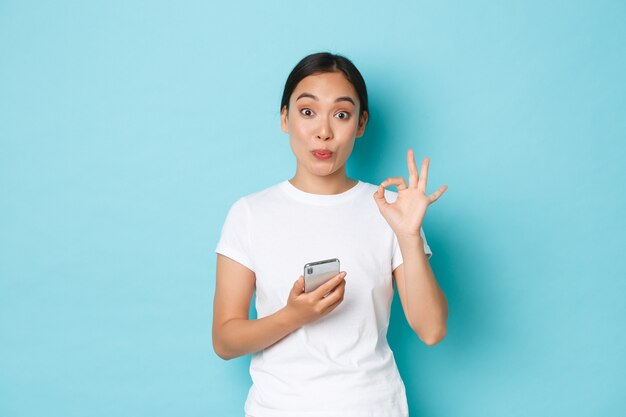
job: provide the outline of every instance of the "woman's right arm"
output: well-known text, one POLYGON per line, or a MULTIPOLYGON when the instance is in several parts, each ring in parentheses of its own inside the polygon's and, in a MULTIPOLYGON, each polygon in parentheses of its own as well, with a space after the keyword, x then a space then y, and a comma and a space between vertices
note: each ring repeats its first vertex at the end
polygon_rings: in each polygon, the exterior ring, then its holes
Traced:
POLYGON ((341 273, 311 293, 303 293, 303 276, 298 279, 291 290, 286 306, 273 314, 256 320, 250 320, 248 315, 251 301, 255 286, 255 276, 254 272, 228 257, 218 254, 217 259, 216 287, 214 301, 213 328, 213 346, 217 355, 224 359, 231 359, 267 348, 302 326, 318 319, 329 313, 343 300, 345 285, 345 273, 341 273))

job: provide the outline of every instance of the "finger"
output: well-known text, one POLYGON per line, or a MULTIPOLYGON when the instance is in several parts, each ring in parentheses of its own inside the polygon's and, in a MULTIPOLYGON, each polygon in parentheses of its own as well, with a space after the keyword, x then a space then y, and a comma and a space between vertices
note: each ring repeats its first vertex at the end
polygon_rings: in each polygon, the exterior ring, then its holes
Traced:
POLYGON ((381 183, 382 188, 386 188, 393 185, 397 187, 399 191, 403 190, 408 188, 405 181, 404 177, 390 177, 381 183))
POLYGON ((322 316, 325 316, 331 313, 334 309, 340 305, 342 300, 338 300, 338 301, 322 310, 321 313, 322 316))
POLYGON ((346 279, 342 279, 340 283, 328 293, 324 295, 324 299, 331 298, 328 301, 332 302, 332 300, 338 297, 342 297, 345 290, 346 283, 346 279))
POLYGON ((430 160, 427 156, 423 161, 417 186, 418 190, 423 191, 421 192, 426 193, 427 182, 428 174, 428 169, 430 160))
POLYGON ((331 291, 339 285, 340 285, 346 275, 345 271, 338 274, 322 285, 310 293, 317 298, 322 298, 331 291))
POLYGON ((384 188, 381 184, 375 193, 374 192, 374 197, 375 201, 378 206, 379 210, 381 210, 382 211, 385 207, 389 205, 385 197, 384 188))
POLYGON ((332 304, 330 304, 322 309, 321 311, 321 315, 323 315, 323 316, 328 314, 341 304, 343 301, 343 297, 336 299, 332 304))
POLYGON ((430 202, 431 204, 438 200, 441 195, 446 191, 448 187, 447 185, 443 185, 434 193, 429 196, 430 202))
POLYGON ((322 307, 322 314, 325 314, 331 310, 344 300, 346 281, 344 280, 338 286, 323 299, 319 302, 322 307))
POLYGON ((304 292, 304 277, 300 276, 294 283, 293 287, 291 292, 296 296, 299 295, 304 292))
POLYGON ((407 163, 409 171, 409 187, 412 188, 417 186, 418 182, 418 174, 413 150, 409 149, 407 153, 407 163))

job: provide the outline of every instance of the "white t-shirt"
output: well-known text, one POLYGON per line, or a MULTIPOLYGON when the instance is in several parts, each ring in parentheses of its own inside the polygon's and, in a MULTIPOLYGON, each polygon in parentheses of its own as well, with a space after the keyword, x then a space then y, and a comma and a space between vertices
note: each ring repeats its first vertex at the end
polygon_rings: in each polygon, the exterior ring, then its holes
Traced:
MULTIPOLYGON (((338 307, 322 319, 306 325, 266 349, 252 354, 250 373, 253 382, 245 406, 245 414, 256 417, 399 417, 408 415, 405 388, 386 338, 393 295, 392 271, 402 263, 402 255, 395 235, 379 211, 373 197, 378 186, 363 182, 340 194, 322 195, 305 193, 286 181, 239 199, 229 210, 216 251, 251 269, 256 274, 256 306, 258 318, 270 315, 286 306, 289 293, 306 263, 333 258, 339 258, 342 270, 347 272, 344 300, 338 307)), ((387 201, 395 201, 397 193, 385 190, 387 201)), ((431 253, 424 234, 420 231, 428 258, 431 253)))

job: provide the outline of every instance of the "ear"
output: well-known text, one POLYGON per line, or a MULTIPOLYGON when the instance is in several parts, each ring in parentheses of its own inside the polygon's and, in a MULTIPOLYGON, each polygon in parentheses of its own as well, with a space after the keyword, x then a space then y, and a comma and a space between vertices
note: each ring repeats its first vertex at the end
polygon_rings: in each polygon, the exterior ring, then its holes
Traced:
POLYGON ((368 112, 364 111, 361 116, 358 123, 358 127, 356 136, 357 138, 361 137, 364 133, 365 129, 368 119, 368 112))
POLYGON ((287 112, 288 114, 287 108, 288 107, 284 106, 283 107, 281 110, 281 128, 284 132, 288 133, 288 121, 287 112))

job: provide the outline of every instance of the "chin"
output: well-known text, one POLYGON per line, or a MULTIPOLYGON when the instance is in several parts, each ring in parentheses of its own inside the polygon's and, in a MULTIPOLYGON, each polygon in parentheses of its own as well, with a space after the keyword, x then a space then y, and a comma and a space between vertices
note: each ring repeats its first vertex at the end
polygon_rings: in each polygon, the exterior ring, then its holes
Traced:
POLYGON ((330 175, 334 173, 335 171, 331 169, 332 170, 324 169, 318 169, 312 168, 308 170, 310 174, 320 177, 325 177, 330 175))
POLYGON ((323 171, 325 172, 317 171, 312 171, 311 173, 316 176, 321 177, 325 177, 329 176, 334 172, 329 172, 323 171))

